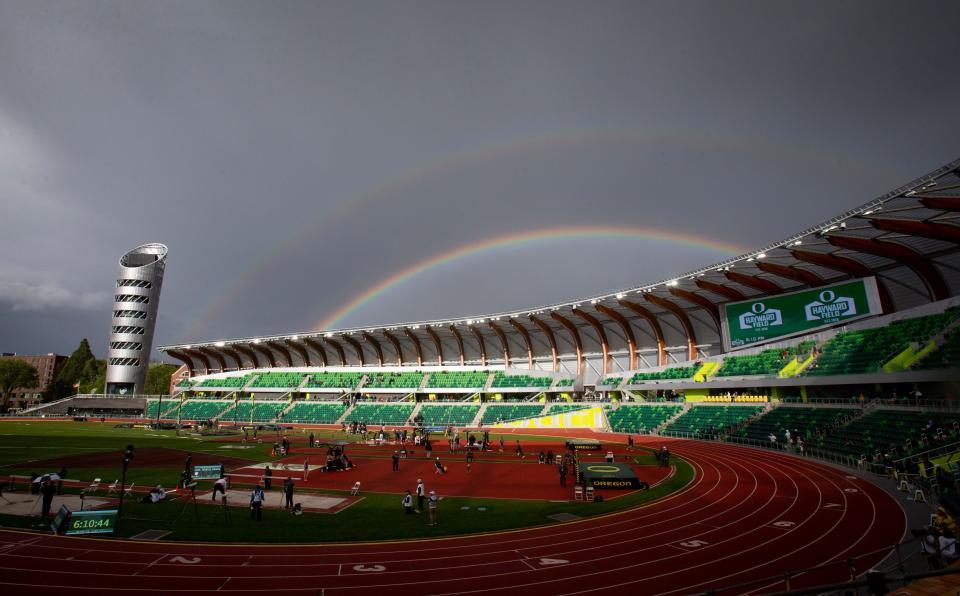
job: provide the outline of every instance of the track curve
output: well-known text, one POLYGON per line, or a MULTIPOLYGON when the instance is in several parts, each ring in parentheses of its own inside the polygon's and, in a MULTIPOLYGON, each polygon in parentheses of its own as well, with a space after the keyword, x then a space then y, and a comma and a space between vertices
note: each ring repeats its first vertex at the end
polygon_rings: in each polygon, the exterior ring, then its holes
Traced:
POLYGON ((756 582, 758 578, 779 577, 785 572, 821 565, 826 567, 791 578, 791 588, 849 579, 848 559, 853 558, 857 575, 880 562, 889 553, 886 547, 900 541, 907 525, 904 511, 890 495, 869 481, 820 463, 779 453, 724 444, 657 438, 647 444, 668 442, 672 451, 687 460, 697 472, 687 488, 653 503, 600 517, 549 526, 480 535, 424 540, 355 544, 274 545, 220 545, 181 543, 152 543, 64 537, 0 530, 0 586, 9 590, 29 588, 33 594, 73 593, 140 594, 145 590, 183 594, 268 592, 272 595, 353 594, 372 589, 389 590, 391 594, 508 594, 522 590, 538 594, 578 594, 610 589, 646 594, 686 594, 715 589, 732 593, 756 593, 786 588, 783 580, 756 582))

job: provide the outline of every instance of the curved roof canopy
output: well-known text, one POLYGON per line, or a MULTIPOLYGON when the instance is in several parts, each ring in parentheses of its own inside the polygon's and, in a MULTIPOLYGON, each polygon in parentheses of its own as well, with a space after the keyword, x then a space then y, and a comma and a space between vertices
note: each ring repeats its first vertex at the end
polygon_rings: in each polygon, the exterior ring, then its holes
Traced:
POLYGON ((960 294, 960 160, 956 160, 893 191, 783 240, 739 256, 670 278, 609 294, 511 312, 389 325, 162 346, 158 349, 184 362, 196 374, 265 367, 334 366, 424 366, 431 365, 504 366, 600 375, 617 370, 627 370, 695 359, 700 355, 720 352, 720 303, 764 296, 867 276, 876 276, 884 312, 888 313, 960 294))

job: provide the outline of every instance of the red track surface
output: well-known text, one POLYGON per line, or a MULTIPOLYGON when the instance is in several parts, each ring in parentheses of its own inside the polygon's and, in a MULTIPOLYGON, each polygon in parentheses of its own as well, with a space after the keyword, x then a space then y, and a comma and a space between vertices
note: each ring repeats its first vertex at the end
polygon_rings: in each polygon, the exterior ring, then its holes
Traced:
MULTIPOLYGON (((29 588, 31 594, 87 593, 91 594, 194 593, 268 593, 272 596, 291 594, 359 594, 374 589, 385 593, 450 594, 481 593, 575 594, 614 588, 636 594, 685 594, 732 586, 802 568, 836 562, 825 569, 793 578, 791 588, 848 579, 846 560, 854 556, 860 574, 886 557, 886 546, 902 539, 906 515, 895 500, 873 484, 830 467, 777 453, 711 443, 670 441, 671 450, 687 459, 697 470, 696 480, 682 491, 650 505, 598 518, 540 528, 459 538, 383 543, 280 546, 123 542, 0 531, 0 584, 8 593, 29 588)), ((738 587, 726 593, 762 592, 785 588, 781 580, 738 587)))
MULTIPOLYGON (((563 442, 547 443, 528 443, 526 457, 522 462, 514 455, 511 447, 506 447, 504 452, 477 452, 470 472, 466 472, 465 453, 451 454, 445 446, 433 452, 434 457, 439 456, 447 471, 444 475, 437 474, 434 462, 425 458, 421 447, 414 448, 414 457, 400 460, 399 471, 393 473, 390 456, 395 448, 389 445, 381 447, 352 446, 347 451, 356 467, 348 471, 327 473, 321 472, 318 468, 325 459, 326 450, 298 447, 295 454, 280 461, 291 466, 288 471, 274 466, 274 482, 277 487, 281 478, 292 475, 298 487, 350 491, 355 481, 361 481, 361 491, 403 494, 405 489, 414 490, 417 478, 422 478, 428 488, 443 496, 547 500, 569 500, 574 480, 569 477, 566 488, 561 487, 556 466, 536 464, 537 457, 532 448, 564 453, 563 442), (309 456, 310 470, 306 484, 302 480, 302 463, 309 456)), ((639 479, 651 485, 657 484, 667 477, 671 470, 653 465, 631 465, 639 479)), ((232 484, 251 484, 260 478, 263 470, 256 468, 240 468, 229 472, 232 484)), ((603 452, 581 453, 581 461, 598 462, 603 460, 603 452)), ((604 495, 609 499, 624 495, 628 491, 609 491, 604 495)), ((627 459, 621 455, 617 460, 622 463, 627 459)))

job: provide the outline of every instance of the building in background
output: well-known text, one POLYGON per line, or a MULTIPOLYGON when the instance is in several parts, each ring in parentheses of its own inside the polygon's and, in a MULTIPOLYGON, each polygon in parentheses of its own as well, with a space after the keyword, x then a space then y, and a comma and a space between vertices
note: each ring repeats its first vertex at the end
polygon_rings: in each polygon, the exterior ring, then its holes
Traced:
POLYGON ((171 376, 168 393, 170 395, 174 394, 177 384, 190 379, 190 369, 185 364, 181 364, 174 372, 171 376))
POLYGON ((12 396, 7 406, 11 409, 20 409, 33 406, 40 403, 44 394, 50 389, 57 367, 67 361, 67 357, 51 353, 44 355, 19 355, 12 353, 2 353, 0 358, 7 359, 18 359, 26 362, 36 369, 38 382, 37 387, 14 389, 12 396))
POLYGON ((130 395, 143 393, 149 363, 163 277, 168 249, 164 244, 152 243, 140 246, 124 254, 120 260, 116 284, 108 352, 105 393, 116 395, 130 395))

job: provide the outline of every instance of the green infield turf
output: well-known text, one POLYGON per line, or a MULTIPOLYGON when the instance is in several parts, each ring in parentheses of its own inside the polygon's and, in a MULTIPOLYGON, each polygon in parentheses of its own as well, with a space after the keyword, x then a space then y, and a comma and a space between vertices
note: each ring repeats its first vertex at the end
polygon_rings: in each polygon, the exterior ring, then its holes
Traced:
MULTIPOLYGON (((692 468, 680 458, 672 458, 676 473, 649 491, 636 492, 601 503, 580 503, 451 497, 441 500, 439 525, 428 527, 426 514, 404 515, 398 494, 363 493, 363 498, 338 514, 308 513, 297 517, 273 508, 264 510, 262 522, 251 521, 246 507, 232 507, 230 519, 226 519, 218 506, 200 504, 198 520, 191 506, 185 513, 181 501, 152 504, 124 501, 124 518, 119 522, 117 535, 125 538, 153 528, 170 532, 165 540, 232 542, 302 542, 392 540, 442 536, 495 531, 559 523, 548 516, 565 513, 585 518, 638 506, 667 495, 687 485, 694 477, 692 468)), ((76 468, 68 477, 76 478, 99 477, 111 483, 120 473, 119 454, 129 442, 135 445, 137 454, 127 479, 142 486, 160 483, 171 487, 179 476, 183 463, 153 467, 144 466, 138 455, 168 449, 206 455, 252 461, 269 461, 274 433, 260 433, 264 443, 240 450, 236 441, 227 444, 220 438, 138 428, 115 428, 111 423, 35 422, 0 422, 0 477, 12 472, 23 474, 57 471, 58 464, 38 469, 39 462, 55 463, 56 458, 86 456, 105 459, 105 466, 76 468)), ((42 529, 48 524, 38 518, 0 515, 0 526, 42 529)), ((338 431, 312 431, 320 439, 353 440, 338 431)), ((639 463, 649 465, 656 463, 652 453, 642 450, 633 457, 639 463)), ((301 493, 337 494, 331 490, 315 491, 297 489, 301 493)), ((533 441, 534 437, 510 436, 510 440, 533 441)), ((280 499, 276 488, 267 499, 280 499)), ((295 438, 308 435, 298 430, 291 433, 295 438)))

